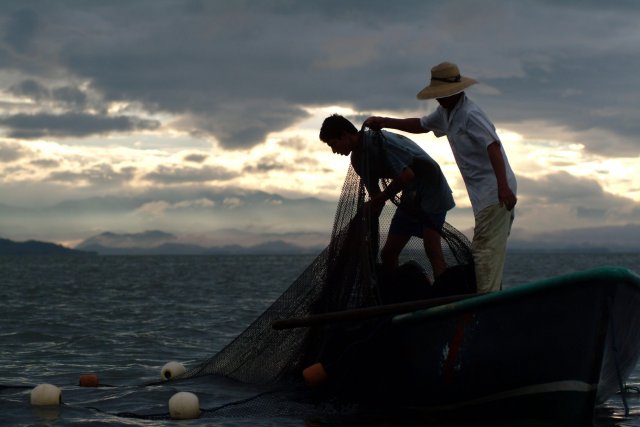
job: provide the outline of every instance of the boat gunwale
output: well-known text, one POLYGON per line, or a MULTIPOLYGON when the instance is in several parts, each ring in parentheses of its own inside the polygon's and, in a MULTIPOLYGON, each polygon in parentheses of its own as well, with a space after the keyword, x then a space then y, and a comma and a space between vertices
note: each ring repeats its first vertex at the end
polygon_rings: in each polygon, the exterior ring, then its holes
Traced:
POLYGON ((571 286, 588 281, 614 281, 618 283, 625 283, 640 288, 640 276, 627 268, 611 266, 603 266, 582 271, 574 272, 537 281, 514 286, 507 289, 495 292, 482 294, 470 298, 412 312, 397 315, 392 318, 392 323, 400 325, 453 314, 514 299, 519 299, 527 296, 544 292, 550 289, 558 289, 571 286))

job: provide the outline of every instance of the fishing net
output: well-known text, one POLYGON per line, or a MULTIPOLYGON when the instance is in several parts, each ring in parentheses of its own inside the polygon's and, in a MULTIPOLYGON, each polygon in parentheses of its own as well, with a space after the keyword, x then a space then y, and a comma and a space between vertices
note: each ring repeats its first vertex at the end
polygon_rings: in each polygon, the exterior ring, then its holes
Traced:
MULTIPOLYGON (((412 237, 401 255, 401 266, 392 273, 381 269, 379 251, 381 239, 385 239, 399 198, 386 205, 379 217, 372 216, 364 206, 368 196, 364 183, 353 167, 349 166, 337 206, 330 243, 279 298, 243 332, 218 353, 182 375, 181 379, 215 374, 252 384, 302 384, 302 370, 317 362, 329 363, 340 358, 349 344, 372 334, 371 322, 353 322, 354 327, 336 326, 330 323, 306 327, 277 330, 272 327, 273 323, 282 319, 303 318, 320 314, 373 307, 410 300, 438 297, 475 291, 470 242, 463 234, 446 222, 443 228, 441 241, 445 260, 449 268, 444 275, 454 279, 433 281, 433 272, 420 239, 412 237)), ((374 138, 385 139, 380 132, 372 132, 374 138)), ((381 181, 382 187, 386 189, 387 181, 381 181)), ((366 173, 367 165, 361 167, 366 173)))

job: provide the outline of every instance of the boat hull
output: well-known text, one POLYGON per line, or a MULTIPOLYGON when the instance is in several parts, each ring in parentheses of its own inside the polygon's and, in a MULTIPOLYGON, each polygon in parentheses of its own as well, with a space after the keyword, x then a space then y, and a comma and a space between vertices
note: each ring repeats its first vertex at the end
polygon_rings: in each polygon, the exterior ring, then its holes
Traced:
POLYGON ((476 417, 483 412, 494 418, 555 420, 577 425, 591 422, 595 405, 604 401, 615 393, 637 363, 640 350, 640 309, 640 278, 625 269, 605 268, 560 277, 466 300, 394 317, 391 322, 381 322, 372 338, 355 343, 345 350, 344 357, 332 368, 341 380, 339 386, 343 395, 374 404, 381 401, 421 413, 476 417))

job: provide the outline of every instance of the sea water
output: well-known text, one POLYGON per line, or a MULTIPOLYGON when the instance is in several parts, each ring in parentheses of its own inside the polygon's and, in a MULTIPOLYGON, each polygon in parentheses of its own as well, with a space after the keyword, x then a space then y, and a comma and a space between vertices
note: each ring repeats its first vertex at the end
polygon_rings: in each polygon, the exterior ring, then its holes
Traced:
MULTIPOLYGON (((176 425, 175 421, 163 419, 169 398, 178 391, 190 391, 199 395, 201 408, 215 408, 259 396, 263 390, 222 380, 212 382, 208 379, 191 380, 186 384, 146 386, 159 380, 161 366, 170 361, 178 361, 188 368, 212 356, 241 332, 279 296, 313 260, 314 256, 158 256, 152 257, 80 256, 44 257, 0 257, 0 426, 69 425, 176 425), (39 383, 50 383, 62 388, 64 405, 58 407, 35 408, 28 403, 31 389, 39 383), (97 374, 106 388, 78 388, 79 377, 84 374, 97 374)), ((509 253, 504 276, 505 287, 562 274, 604 265, 625 267, 640 273, 640 254, 509 253)), ((189 421, 188 425, 242 426, 269 425, 274 426, 347 425, 360 424, 357 419, 315 418, 303 408, 262 411, 258 403, 249 414, 240 410, 231 415, 189 421)), ((614 396, 598 413, 597 426, 640 426, 640 398, 637 393, 626 396, 631 415, 625 418, 621 396, 614 396)), ((632 387, 640 387, 640 368, 636 368, 626 384, 632 387)), ((397 424, 386 420, 384 426, 407 425, 404 421, 397 424)), ((373 425, 370 419, 363 424, 373 425)))

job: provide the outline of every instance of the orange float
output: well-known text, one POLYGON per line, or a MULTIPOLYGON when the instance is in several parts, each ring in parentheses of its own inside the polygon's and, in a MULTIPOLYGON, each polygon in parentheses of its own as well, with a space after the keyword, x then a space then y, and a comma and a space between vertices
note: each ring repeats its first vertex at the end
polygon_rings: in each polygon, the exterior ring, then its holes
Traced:
POLYGON ((303 377, 308 386, 316 386, 322 384, 326 382, 328 378, 327 373, 322 363, 316 363, 308 367, 303 370, 303 377))
POLYGON ((84 375, 81 375, 79 381, 79 385, 82 387, 98 387, 99 385, 99 380, 97 375, 93 374, 88 374, 84 375))

